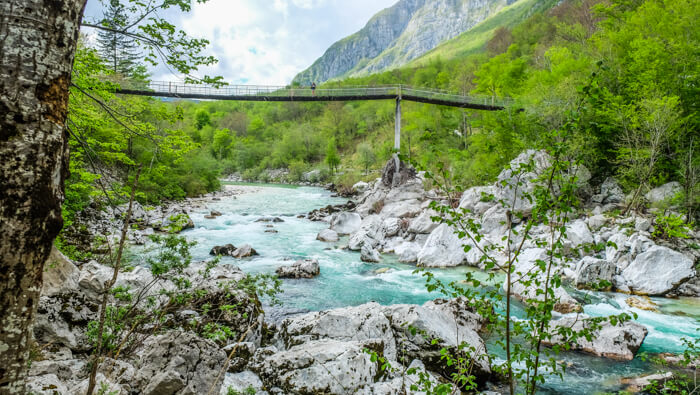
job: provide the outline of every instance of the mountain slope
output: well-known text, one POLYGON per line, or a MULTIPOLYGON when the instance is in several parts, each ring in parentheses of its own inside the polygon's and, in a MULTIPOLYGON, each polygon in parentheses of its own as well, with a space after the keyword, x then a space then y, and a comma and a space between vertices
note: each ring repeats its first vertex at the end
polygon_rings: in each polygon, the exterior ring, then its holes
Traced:
POLYGON ((315 82, 322 82, 339 77, 363 75, 401 66, 432 49, 442 42, 450 39, 468 30, 506 6, 509 0, 400 0, 397 4, 380 12, 370 19, 366 26, 358 32, 335 43, 310 67, 296 76, 293 81, 305 85, 315 82))
POLYGON ((557 0, 520 0, 499 10, 498 12, 467 31, 449 40, 443 42, 431 50, 406 64, 410 67, 420 66, 427 63, 431 60, 439 58, 444 60, 464 57, 481 50, 489 39, 493 36, 494 31, 500 27, 504 27, 511 28, 525 20, 530 16, 534 14, 552 8, 557 2, 557 0))

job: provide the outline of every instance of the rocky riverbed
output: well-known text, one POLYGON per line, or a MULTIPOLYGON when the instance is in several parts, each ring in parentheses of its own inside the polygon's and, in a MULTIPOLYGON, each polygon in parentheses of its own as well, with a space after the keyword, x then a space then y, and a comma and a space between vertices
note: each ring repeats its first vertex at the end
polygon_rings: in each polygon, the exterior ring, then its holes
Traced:
MULTIPOLYGON (((408 173, 396 182, 389 177, 355 187, 358 194, 354 205, 317 189, 232 186, 214 195, 162 207, 137 207, 129 237, 136 253, 145 236, 176 225, 184 236, 199 243, 192 250, 195 261, 209 259, 212 247, 251 245, 260 255, 244 258, 225 256, 210 279, 200 278, 202 263, 195 263, 188 272, 192 282, 212 291, 221 283, 237 284, 248 273, 283 273, 282 307, 264 306, 265 314, 254 314, 246 326, 234 320, 230 323, 242 333, 248 332, 243 341, 216 342, 196 336, 184 326, 175 324, 151 335, 128 355, 103 363, 97 378, 118 393, 226 393, 229 387, 241 392, 250 386, 258 393, 339 393, 394 394, 408 388, 418 375, 400 376, 408 366, 425 372, 437 383, 450 373, 439 357, 440 347, 453 348, 463 340, 480 352, 495 345, 482 328, 482 318, 463 300, 444 300, 426 290, 420 277, 411 273, 416 265, 428 268, 445 281, 459 281, 467 270, 482 276, 478 255, 463 250, 462 243, 448 226, 433 223, 429 202, 442 199, 436 191, 424 191, 422 179, 408 173), (378 363, 372 361, 370 353, 378 353, 398 369, 394 373, 380 374, 378 363), (405 329, 413 325, 440 342, 433 344, 405 329), (326 206, 339 208, 316 211, 307 217, 302 214, 326 206)), ((612 178, 600 185, 581 184, 586 204, 568 226, 567 247, 573 258, 560 268, 567 281, 556 293, 561 299, 554 325, 586 325, 586 316, 603 316, 626 311, 639 313, 639 319, 620 326, 604 325, 591 341, 578 343, 576 352, 561 355, 570 367, 563 382, 554 378, 543 389, 550 392, 575 393, 628 388, 623 378, 655 373, 656 368, 633 358, 638 351, 677 353, 682 350, 681 337, 694 336, 700 311, 696 268, 698 235, 675 243, 652 238, 654 220, 646 213, 621 217, 616 214, 625 197, 612 178), (612 284, 607 292, 590 291, 585 288, 601 278, 612 284), (613 242, 618 248, 586 249, 586 245, 613 242)), ((35 333, 41 350, 39 359, 32 364, 30 387, 34 393, 79 393, 87 385, 87 323, 96 318, 98 299, 111 270, 95 262, 75 264, 55 253, 46 273, 35 333)), ((458 205, 470 209, 486 235, 482 243, 500 243, 505 230, 502 224, 505 213, 490 197, 509 193, 496 184, 464 191, 458 205)), ((82 239, 118 230, 123 209, 104 212, 86 211, 82 239)), ((133 271, 121 273, 117 284, 138 289, 148 283, 148 268, 137 266, 133 271)), ((475 371, 484 389, 498 389, 498 380, 490 374, 490 361, 480 360, 475 371)), ((528 240, 517 270, 526 271, 544 252, 528 240)), ((646 195, 650 201, 664 199, 673 189, 672 185, 646 195)), ((241 303, 257 306, 258 300, 242 298, 241 303)), ((517 293, 525 300, 532 290, 520 289, 517 293)), ((174 315, 191 317, 192 312, 185 309, 174 315)), ((515 317, 521 314, 523 305, 515 304, 515 317)), ((543 234, 544 228, 535 230, 535 238, 543 234)), ((536 157, 539 163, 546 163, 547 157, 536 157)))

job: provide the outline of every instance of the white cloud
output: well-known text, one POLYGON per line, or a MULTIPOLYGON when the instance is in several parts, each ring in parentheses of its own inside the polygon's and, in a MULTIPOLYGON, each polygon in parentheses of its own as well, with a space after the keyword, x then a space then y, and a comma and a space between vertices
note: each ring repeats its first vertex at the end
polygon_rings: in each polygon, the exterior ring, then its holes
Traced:
MULTIPOLYGON (((199 69, 198 75, 222 75, 229 82, 268 85, 283 85, 289 83, 296 74, 310 65, 334 42, 360 29, 373 14, 393 4, 395 0, 211 0, 204 4, 195 4, 191 13, 187 14, 168 13, 172 21, 193 37, 206 38, 211 42, 207 52, 219 59, 219 63, 213 66, 199 69)), ((152 71, 155 80, 175 80, 179 77, 171 75, 164 66, 152 71)), ((87 15, 100 16, 99 5, 95 0, 89 0, 87 15)))

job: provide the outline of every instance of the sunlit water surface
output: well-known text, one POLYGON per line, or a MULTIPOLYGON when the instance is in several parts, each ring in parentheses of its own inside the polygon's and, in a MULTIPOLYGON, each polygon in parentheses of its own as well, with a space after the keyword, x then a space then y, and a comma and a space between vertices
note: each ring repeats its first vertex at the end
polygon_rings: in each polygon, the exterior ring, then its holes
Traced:
MULTIPOLYGON (((271 314, 280 314, 358 305, 372 300, 384 305, 400 303, 421 303, 441 296, 427 291, 423 277, 414 273, 415 266, 398 263, 395 257, 384 254, 382 263, 370 264, 361 262, 359 253, 339 248, 348 242, 346 238, 336 243, 324 243, 316 240, 317 233, 329 225, 323 222, 313 222, 297 216, 326 205, 344 203, 345 199, 331 197, 329 192, 319 188, 303 187, 257 186, 254 192, 226 198, 209 204, 206 210, 195 211, 191 215, 196 227, 181 234, 198 243, 192 250, 195 260, 210 259, 209 252, 213 246, 230 243, 237 246, 248 242, 261 255, 243 260, 223 257, 222 264, 235 264, 248 273, 273 273, 276 268, 302 258, 316 258, 321 264, 321 274, 314 279, 284 280, 282 299, 283 307, 274 309, 271 314), (285 222, 277 223, 255 222, 259 217, 278 216, 285 222), (217 210, 224 214, 216 219, 204 219, 209 210, 217 210), (380 274, 374 272, 383 268, 390 269, 380 274), (279 233, 264 232, 273 229, 279 233)), ((633 309, 625 304, 625 295, 610 293, 595 293, 587 296, 593 303, 585 306, 585 313, 596 316, 633 312, 638 314, 637 322, 647 326, 649 333, 640 351, 655 352, 679 352, 683 350, 681 338, 697 336, 700 316, 700 300, 653 298, 660 307, 661 313, 657 313, 633 309)), ((577 353, 569 353, 558 357, 568 361, 570 366, 563 380, 551 379, 543 389, 543 393, 586 394, 619 389, 619 376, 632 376, 649 371, 651 367, 638 359, 630 362, 616 362, 577 353)), ((460 280, 470 268, 461 267, 450 269, 434 269, 435 276, 445 281, 460 280)), ((515 315, 522 315, 522 310, 516 309, 515 315)))

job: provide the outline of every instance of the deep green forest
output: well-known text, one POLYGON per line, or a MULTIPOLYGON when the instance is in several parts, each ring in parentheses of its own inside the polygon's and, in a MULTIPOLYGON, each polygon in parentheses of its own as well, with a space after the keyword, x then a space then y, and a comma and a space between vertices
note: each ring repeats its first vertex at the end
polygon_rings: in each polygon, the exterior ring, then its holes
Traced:
MULTIPOLYGON (((328 82, 322 86, 403 84, 514 100, 514 105, 502 112, 484 112, 413 103, 403 103, 402 152, 428 169, 442 163, 451 170, 457 184, 464 187, 491 182, 505 164, 525 148, 540 147, 543 132, 560 128, 573 112, 580 119, 574 139, 569 142, 571 151, 582 154, 596 181, 613 175, 633 194, 670 181, 679 181, 685 190, 681 198, 690 222, 698 205, 698 171, 700 160, 698 153, 700 36, 700 4, 691 0, 571 0, 552 7, 546 2, 516 23, 496 28, 480 50, 443 58, 433 54, 419 66, 407 67, 365 77, 328 82)), ((69 226, 74 215, 100 195, 123 200, 122 191, 137 167, 142 167, 137 199, 153 205, 164 199, 179 199, 218 190, 220 177, 236 173, 247 180, 270 181, 269 169, 288 168, 289 172, 284 181, 297 182, 311 169, 321 170, 313 181, 350 185, 359 180, 376 178, 380 169, 393 152, 394 102, 268 103, 170 101, 114 95, 115 87, 141 85, 150 78, 134 56, 122 62, 105 55, 104 42, 94 48, 82 43, 75 60, 68 124, 71 135, 71 176, 67 181, 64 214, 69 226)))

